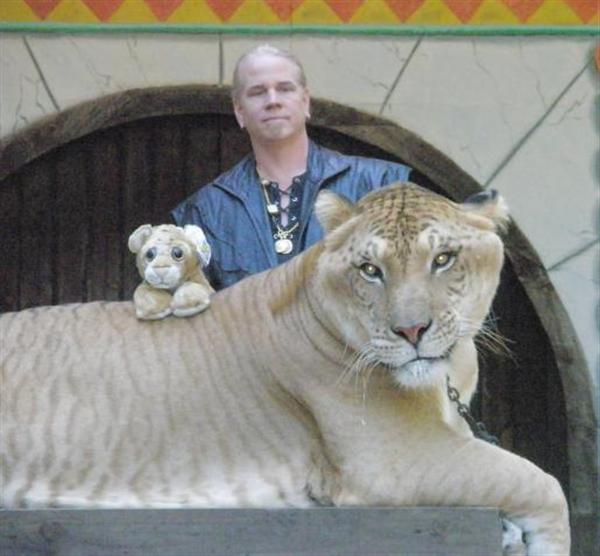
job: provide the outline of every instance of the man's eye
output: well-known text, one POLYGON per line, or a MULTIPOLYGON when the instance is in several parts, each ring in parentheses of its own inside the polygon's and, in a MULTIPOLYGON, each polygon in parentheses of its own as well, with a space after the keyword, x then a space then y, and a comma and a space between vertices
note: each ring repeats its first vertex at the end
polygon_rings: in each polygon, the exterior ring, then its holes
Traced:
POLYGON ((296 88, 294 84, 290 83, 285 83, 287 84, 282 84, 277 87, 279 91, 284 92, 291 92, 296 90, 296 88))
POLYGON ((432 264, 432 270, 435 271, 445 270, 451 267, 455 261, 457 254, 449 251, 440 253, 434 257, 432 264))
POLYGON ((366 280, 372 282, 381 281, 383 277, 383 274, 380 268, 370 263, 364 263, 359 267, 361 276, 366 280))

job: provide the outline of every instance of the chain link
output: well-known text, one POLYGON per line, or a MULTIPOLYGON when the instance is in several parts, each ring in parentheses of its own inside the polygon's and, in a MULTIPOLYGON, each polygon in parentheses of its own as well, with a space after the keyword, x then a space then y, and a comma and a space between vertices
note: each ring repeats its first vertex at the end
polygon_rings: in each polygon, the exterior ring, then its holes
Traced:
POLYGON ((460 394, 458 390, 451 385, 449 376, 446 377, 447 389, 447 394, 450 401, 456 404, 458 414, 467 422, 475 437, 495 445, 499 445, 499 440, 486 429, 485 425, 481 422, 477 421, 471 413, 469 407, 460 401, 460 394))

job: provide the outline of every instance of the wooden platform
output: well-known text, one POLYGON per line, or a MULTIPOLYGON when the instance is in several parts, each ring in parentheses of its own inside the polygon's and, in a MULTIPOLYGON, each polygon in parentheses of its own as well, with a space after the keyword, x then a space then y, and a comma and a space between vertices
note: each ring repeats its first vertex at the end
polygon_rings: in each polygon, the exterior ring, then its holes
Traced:
POLYGON ((462 556, 501 556, 501 527, 498 510, 485 508, 403 508, 345 509, 321 508, 308 510, 80 510, 0 511, 0 555, 7 556, 51 555, 56 556, 267 556, 389 556, 393 555, 462 556))

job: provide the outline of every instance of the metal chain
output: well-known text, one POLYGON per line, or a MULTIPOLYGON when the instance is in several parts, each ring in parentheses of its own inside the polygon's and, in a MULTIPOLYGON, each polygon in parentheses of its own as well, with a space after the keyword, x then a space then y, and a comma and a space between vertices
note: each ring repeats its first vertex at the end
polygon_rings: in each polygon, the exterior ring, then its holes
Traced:
POLYGON ((475 437, 495 445, 499 445, 499 441, 498 438, 490 433, 482 422, 476 420, 470 411, 469 407, 460 401, 460 394, 458 390, 451 385, 449 375, 446 376, 447 390, 447 394, 450 401, 456 404, 458 414, 467 422, 475 437))

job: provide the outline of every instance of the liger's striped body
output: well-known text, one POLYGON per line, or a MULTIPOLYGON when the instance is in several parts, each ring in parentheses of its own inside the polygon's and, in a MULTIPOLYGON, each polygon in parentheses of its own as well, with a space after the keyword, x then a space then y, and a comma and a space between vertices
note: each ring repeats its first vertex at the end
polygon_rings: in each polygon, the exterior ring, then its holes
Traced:
MULTIPOLYGON (((11 394, 2 403, 2 467, 5 505, 154 506, 187 504, 199 506, 307 505, 301 477, 307 475, 310 435, 302 421, 287 417, 282 409, 287 397, 266 365, 263 373, 244 373, 244 366, 263 349, 268 350, 270 341, 246 320, 232 313, 236 295, 230 302, 219 300, 207 316, 151 322, 137 322, 130 303, 95 303, 41 308, 4 316, 0 321, 4 346, 2 391, 11 394), (23 354, 39 354, 23 362, 23 354), (224 333, 232 340, 225 346, 224 333)), ((246 306, 247 314, 258 319, 263 308, 246 306)))
POLYGON ((1 418, 0 457, 3 506, 12 507, 66 506, 87 507, 270 507, 321 504, 402 505, 481 505, 498 507, 526 532, 528 555, 568 554, 569 547, 568 511, 559 483, 526 460, 476 439, 450 409, 445 393, 446 374, 466 398, 472 394, 478 376, 473 338, 482 325, 498 283, 503 257, 495 226, 503 214, 496 200, 461 206, 406 183, 371 194, 354 207, 331 194, 321 194, 316 209, 328 233, 325 241, 280 267, 245 280, 213 296, 209 310, 190 318, 138 322, 131 303, 96 303, 34 309, 0 316, 1 418))

